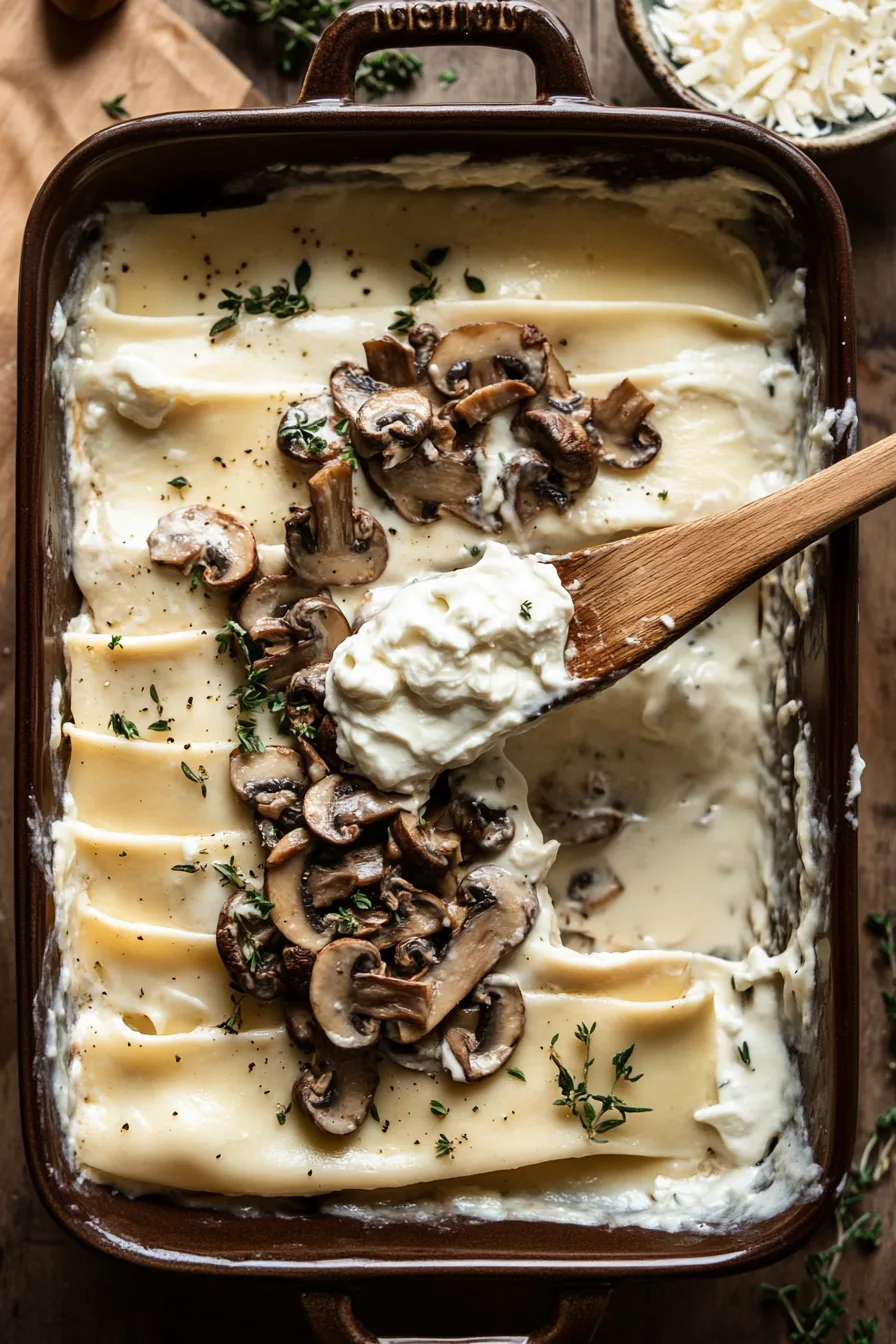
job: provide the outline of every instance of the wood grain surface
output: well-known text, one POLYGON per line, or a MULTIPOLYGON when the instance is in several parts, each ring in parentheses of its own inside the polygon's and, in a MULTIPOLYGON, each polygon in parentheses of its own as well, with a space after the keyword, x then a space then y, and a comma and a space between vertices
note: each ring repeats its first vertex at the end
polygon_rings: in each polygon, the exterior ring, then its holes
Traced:
MULTIPOLYGON (((45 1214, 32 1189, 21 1148, 16 1092, 11 895, 11 771, 3 770, 0 809, 4 882, 0 898, 0 967, 2 1072, 0 1076, 0 1336, 1 1344, 141 1344, 185 1340, 307 1339, 296 1283, 189 1276, 130 1268, 81 1247, 68 1239, 45 1214)), ((896 845, 896 504, 889 504, 861 522, 862 579, 861 674, 861 745, 866 761, 860 832, 861 900, 864 911, 892 906, 896 845)), ((855 248, 859 299, 860 397, 864 441, 873 443, 896 427, 896 151, 894 147, 832 173, 847 205, 855 248)), ((802 1256, 768 1271, 728 1279, 627 1284, 615 1290, 598 1339, 636 1344, 779 1343, 788 1338, 777 1314, 761 1302, 757 1285, 764 1277, 782 1283, 800 1278, 802 1256)), ((356 1300, 360 1317, 388 1335, 471 1333, 479 1328, 525 1334, 545 1318, 548 1298, 526 1284, 504 1284, 392 1291, 359 1290, 356 1300)), ((531 95, 534 80, 526 59, 478 50, 454 52, 427 52, 424 77, 413 99, 437 102, 524 99, 531 95), (459 80, 446 90, 437 80, 440 70, 455 69, 459 80)), ((600 98, 631 104, 655 102, 622 47, 608 0, 552 0, 577 36, 600 98)), ((880 1252, 848 1256, 842 1269, 854 1313, 880 1317, 877 1344, 896 1342, 896 1183, 891 1178, 873 1201, 887 1229, 880 1252)), ((250 75, 272 102, 294 98, 297 89, 274 71, 269 33, 253 33, 211 11, 201 0, 170 0, 174 7, 198 26, 250 75)), ((861 1132, 883 1107, 896 1103, 896 1080, 888 1082, 880 1000, 880 974, 869 939, 863 948, 861 1132)), ((0 498, 5 520, 0 532, 0 727, 8 758, 13 714, 13 461, 0 460, 0 498)))

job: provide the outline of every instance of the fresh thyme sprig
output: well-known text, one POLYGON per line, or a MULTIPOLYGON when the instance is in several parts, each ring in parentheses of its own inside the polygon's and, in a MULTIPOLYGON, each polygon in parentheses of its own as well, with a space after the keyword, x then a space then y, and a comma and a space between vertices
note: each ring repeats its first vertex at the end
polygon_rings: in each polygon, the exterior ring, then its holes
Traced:
POLYGON ((159 717, 156 721, 148 726, 148 731, 167 732, 171 732, 171 721, 163 717, 163 706, 161 702, 155 685, 151 684, 149 689, 151 698, 155 705, 159 717))
POLYGON ((223 630, 215 635, 220 653, 237 652, 243 659, 246 680, 232 691, 237 708, 236 729, 240 751, 246 753, 264 751, 264 743, 257 731, 257 714, 269 709, 278 719, 278 725, 282 731, 284 726, 285 704, 282 692, 270 693, 266 687, 265 673, 253 665, 262 654, 261 646, 253 642, 243 627, 233 619, 229 619, 223 630))
POLYGON ((124 100, 127 96, 127 93, 122 93, 109 100, 100 100, 100 106, 112 120, 130 119, 131 115, 124 105, 124 100))
POLYGON ((225 886, 230 885, 242 892, 246 900, 253 908, 253 913, 260 918, 269 918, 273 905, 265 896, 263 892, 250 885, 240 871, 232 861, 214 862, 212 866, 219 876, 221 885, 225 886))
POLYGON ((113 634, 110 639, 107 647, 111 650, 122 646, 122 636, 119 634, 113 634))
MULTIPOLYGON (((585 1051, 582 1079, 578 1082, 563 1063, 555 1049, 559 1034, 555 1034, 551 1042, 550 1058, 557 1070, 557 1081, 561 1094, 553 1105, 565 1107, 581 1124, 591 1142, 606 1143, 604 1134, 626 1123, 629 1114, 650 1112, 652 1107, 632 1107, 614 1094, 596 1094, 589 1090, 589 1072, 594 1062, 592 1043, 596 1022, 590 1028, 581 1022, 575 1030, 575 1039, 583 1044, 585 1051), (600 1110, 595 1109, 594 1102, 600 1103, 600 1110)), ((632 1075, 629 1061, 635 1048, 634 1043, 611 1058, 616 1072, 614 1082, 625 1081, 632 1084, 644 1075, 632 1075)))
POLYGON ((356 88, 362 89, 372 102, 392 92, 404 91, 410 88, 421 73, 423 68, 421 61, 410 53, 396 50, 387 50, 363 58, 359 64, 355 80, 356 88))
MULTIPOLYGON (((430 249, 423 261, 412 257, 410 264, 411 268, 424 278, 409 288, 409 299, 412 305, 435 298, 440 288, 440 283, 433 270, 441 265, 450 249, 446 246, 430 249)), ((389 330, 398 330, 398 324, 393 324, 389 330)))
POLYGON ((108 726, 113 733, 128 740, 138 739, 140 735, 136 725, 128 719, 119 711, 113 711, 110 715, 108 726))
POLYGON ((438 1158, 453 1156, 455 1146, 453 1141, 448 1139, 444 1133, 440 1134, 435 1142, 435 1156, 438 1158))
MULTIPOLYGON (((883 1232, 880 1218, 872 1212, 859 1212, 862 1201, 877 1187, 890 1170, 896 1138, 896 1105, 879 1114, 836 1206, 836 1240, 825 1250, 808 1254, 804 1262, 806 1277, 813 1290, 810 1300, 801 1306, 799 1285, 762 1285, 762 1292, 780 1306, 790 1326, 790 1339, 796 1344, 823 1344, 848 1314, 847 1295, 837 1271, 842 1254, 852 1245, 874 1250, 880 1246, 883 1232)), ((896 911, 868 915, 866 928, 878 941, 878 949, 888 965, 890 985, 881 993, 892 1052, 896 1055, 896 911)), ((873 1344, 879 1324, 875 1317, 855 1318, 844 1344, 873 1344)), ((896 1057, 889 1061, 889 1069, 896 1079, 896 1057)))
POLYGON ((208 773, 201 764, 198 768, 198 772, 193 770, 186 761, 181 761, 181 770, 184 775, 189 781, 200 785, 201 793, 204 800, 207 796, 207 787, 208 773))
POLYGON ((314 47, 320 34, 348 5, 351 0, 206 0, 210 5, 226 17, 239 19, 249 24, 265 24, 277 37, 279 64, 285 74, 294 75, 308 51, 314 47))
POLYGON ((296 269, 294 276, 295 291, 291 291, 288 280, 282 281, 265 294, 259 285, 251 285, 244 294, 222 287, 224 297, 217 306, 226 313, 211 326, 209 337, 216 337, 235 326, 243 312, 253 316, 266 312, 279 319, 287 319, 309 310, 310 302, 304 291, 311 277, 311 266, 304 259, 296 269))
POLYGON ((228 1034, 238 1034, 243 1026, 241 1006, 243 996, 237 997, 231 993, 231 1001, 234 1006, 230 1015, 227 1019, 218 1024, 218 1027, 228 1034))

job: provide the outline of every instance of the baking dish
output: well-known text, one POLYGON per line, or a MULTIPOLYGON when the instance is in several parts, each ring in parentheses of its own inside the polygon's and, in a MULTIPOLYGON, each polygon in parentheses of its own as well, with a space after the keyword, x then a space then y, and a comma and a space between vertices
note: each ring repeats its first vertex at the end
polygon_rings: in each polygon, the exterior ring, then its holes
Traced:
MULTIPOLYGON (((226 1210, 189 1207, 156 1199, 132 1199, 77 1179, 66 1166, 46 1076, 43 1000, 54 979, 54 953, 48 945, 52 897, 40 837, 60 809, 62 773, 50 744, 52 683, 65 677, 61 633, 79 603, 67 566, 63 419, 51 378, 50 321, 91 227, 83 223, 106 202, 137 199, 166 212, 247 203, 284 182, 284 164, 381 162, 397 154, 461 151, 486 160, 520 155, 583 156, 613 181, 695 176, 721 166, 754 174, 772 186, 789 208, 766 220, 769 244, 790 249, 808 268, 808 325, 814 357, 807 403, 842 408, 854 397, 855 366, 849 243, 840 203, 822 174, 799 151, 755 126, 692 112, 604 108, 594 100, 581 57, 568 31, 546 11, 524 3, 466 4, 363 6, 343 15, 321 38, 297 108, 168 115, 110 127, 79 147, 54 172, 36 201, 27 229, 22 268, 19 393, 19 666, 17 732, 17 884, 22 1097, 26 1143, 33 1176, 45 1204, 64 1227, 91 1245, 138 1263, 224 1272, 293 1274, 317 1282, 401 1274, 535 1274, 557 1280, 606 1282, 622 1275, 723 1270, 771 1261, 809 1235, 828 1209, 851 1156, 855 1088, 855 835, 843 807, 856 728, 856 529, 844 528, 819 552, 815 611, 801 632, 796 672, 815 746, 816 792, 826 809, 833 844, 824 936, 831 945, 827 976, 820 989, 817 1043, 804 1076, 808 1128, 821 1173, 816 1198, 746 1230, 701 1235, 518 1222, 377 1226, 303 1212, 242 1218, 226 1210), (523 49, 536 65, 538 102, 519 107, 382 108, 353 105, 353 75, 360 57, 382 46, 458 42, 523 49)), ((834 454, 848 451, 846 417, 834 454)))

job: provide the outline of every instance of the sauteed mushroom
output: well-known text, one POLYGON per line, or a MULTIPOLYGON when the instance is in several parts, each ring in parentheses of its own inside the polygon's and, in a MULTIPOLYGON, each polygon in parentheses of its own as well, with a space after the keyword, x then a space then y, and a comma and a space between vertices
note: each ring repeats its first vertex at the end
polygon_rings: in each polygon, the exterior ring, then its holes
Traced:
POLYGON ((440 340, 429 361, 428 372, 433 385, 446 396, 465 396, 476 389, 505 380, 525 382, 536 392, 542 387, 546 373, 546 337, 537 327, 509 322, 464 324, 449 332, 440 340))
POLYGON ((563 412, 548 408, 522 411, 516 418, 515 424, 531 435, 535 447, 548 459, 559 474, 566 488, 573 491, 584 489, 592 484, 598 472, 599 450, 593 445, 585 428, 563 412))
MULTIPOLYGON (((302 583, 294 574, 265 576, 252 583, 242 596, 236 609, 236 619, 252 639, 262 639, 265 631, 271 629, 271 623, 275 623, 280 631, 285 631, 281 620, 292 606, 312 593, 309 585, 302 583)), ((282 633, 277 636, 282 639, 286 635, 282 633)))
POLYGON ((357 446, 362 455, 382 454, 383 465, 387 469, 407 460, 414 448, 426 438, 432 424, 432 405, 428 399, 412 387, 390 388, 373 395, 359 408, 353 423, 358 432, 357 446))
POLYGON ((272 922, 290 942, 311 954, 316 954, 331 941, 335 934, 334 929, 315 917, 306 905, 303 890, 303 879, 312 841, 307 829, 297 827, 282 838, 268 856, 266 861, 264 890, 266 897, 273 905, 270 915, 272 922))
POLYGON ((390 825, 390 835, 402 857, 402 865, 414 877, 426 884, 440 880, 451 866, 456 866, 460 859, 460 838, 457 832, 421 826, 416 818, 406 811, 401 810, 390 825))
POLYGON ((341 846, 353 844, 358 838, 363 826, 389 819, 398 811, 403 800, 396 795, 388 795, 375 790, 362 778, 333 773, 308 789, 304 799, 304 815, 307 825, 323 840, 332 845, 341 846))
POLYGON ((313 1060, 304 1069, 294 1086, 293 1094, 297 1109, 323 1131, 334 1136, 343 1137, 355 1132, 366 1119, 373 1101, 379 1079, 375 1051, 368 1049, 342 1050, 332 1044, 313 1023, 310 1028, 314 1051, 313 1060))
POLYGON ((368 511, 353 507, 352 470, 347 462, 331 462, 309 480, 310 508, 294 510, 286 525, 286 553, 292 569, 301 580, 320 587, 326 584, 349 585, 370 584, 383 572, 388 556, 388 547, 382 527, 368 511))
POLYGON ((381 338, 364 341, 364 348, 369 373, 375 380, 395 388, 407 388, 414 385, 417 378, 413 351, 387 334, 381 338))
POLYGON ((309 999, 316 1021, 332 1043, 343 1049, 358 1049, 375 1043, 380 1036, 380 1019, 404 1021, 418 1025, 425 1020, 432 989, 418 982, 386 976, 380 953, 367 941, 355 938, 344 938, 332 943, 318 954, 312 971, 309 989, 309 999))
POLYGON ((331 396, 325 392, 305 398, 289 406, 281 419, 277 434, 277 447, 287 456, 304 464, 319 467, 339 457, 345 445, 344 437, 337 432, 335 426, 340 417, 337 413, 331 396))
POLYGON ((179 567, 186 575, 196 566, 203 567, 202 582, 212 591, 231 591, 249 580, 257 567, 257 550, 251 529, 232 515, 204 505, 190 505, 163 515, 148 538, 149 553, 152 562, 179 567))
POLYGON ((283 993, 282 969, 278 952, 282 942, 276 927, 266 916, 262 916, 243 891, 237 891, 226 899, 219 915, 216 931, 216 944, 219 955, 233 983, 241 990, 267 1002, 283 993))
POLYGON ((523 1034, 526 1016, 525 1003, 518 984, 507 976, 489 975, 473 989, 469 1002, 479 1007, 478 1023, 475 1032, 459 1026, 448 1025, 444 1033, 441 1055, 443 1065, 455 1080, 473 1082, 492 1075, 507 1062, 523 1034))
POLYGON ((387 470, 377 457, 363 461, 363 468, 373 489, 383 497, 390 500, 403 518, 416 523, 431 521, 440 514, 442 507, 464 514, 481 489, 481 482, 470 445, 438 453, 431 445, 423 444, 405 461, 387 470))
POLYGON ((449 805, 449 816, 453 826, 467 846, 475 853, 496 853, 507 847, 514 837, 515 823, 507 811, 490 808, 480 800, 466 795, 456 795, 449 805))
POLYGON ((501 477, 502 490, 521 523, 525 524, 547 505, 561 512, 569 507, 569 498, 553 477, 550 465, 543 456, 533 448, 521 447, 506 465, 501 477))
POLYGON ((314 908, 325 908, 347 899, 355 892, 373 885, 382 879, 384 870, 382 846, 378 845, 367 845, 341 852, 335 862, 330 864, 317 863, 307 871, 306 890, 314 908))
POLYGON ((377 392, 387 390, 387 383, 379 381, 363 368, 346 362, 338 365, 333 369, 330 379, 330 387, 332 398, 341 416, 354 420, 365 401, 377 392))
POLYGON ((401 880, 392 884, 388 897, 385 893, 383 899, 387 907, 395 910, 399 923, 392 920, 371 936, 371 943, 382 951, 414 941, 421 941, 450 929, 450 919, 447 907, 441 899, 428 891, 416 888, 401 880), (396 898, 391 906, 390 901, 392 897, 396 898))
POLYGON ((243 752, 237 748, 230 753, 230 779, 232 787, 241 801, 252 806, 264 817, 287 824, 291 815, 296 814, 294 825, 301 819, 297 804, 308 786, 308 773, 298 753, 290 748, 279 746, 268 746, 261 752, 243 752))
POLYGON ((467 872, 458 889, 458 901, 470 903, 471 907, 461 928, 448 943, 440 960, 430 967, 415 983, 432 986, 432 996, 426 1020, 422 1027, 405 1022, 397 1023, 398 1039, 406 1043, 416 1040, 434 1027, 463 1000, 504 954, 523 940, 532 926, 537 912, 538 903, 534 888, 530 883, 494 866, 485 865, 467 872))
POLYGON ((627 378, 620 382, 604 399, 592 398, 589 424, 598 446, 600 461, 609 465, 626 470, 633 470, 644 466, 656 456, 662 445, 661 435, 645 420, 655 404, 627 378))
POLYGON ((414 352, 414 370, 417 380, 421 380, 426 376, 427 368, 433 353, 441 338, 440 334, 437 328, 431 324, 425 323, 418 323, 408 331, 408 341, 414 352))
POLYGON ((538 395, 528 409, 535 409, 546 407, 568 414, 578 409, 584 403, 584 395, 572 388, 567 372, 556 355, 550 343, 546 343, 547 361, 545 381, 538 395))
POLYGON ((528 384, 517 380, 509 379, 479 388, 458 400, 453 409, 456 416, 463 419, 469 427, 483 422, 495 414, 535 395, 534 389, 528 384))

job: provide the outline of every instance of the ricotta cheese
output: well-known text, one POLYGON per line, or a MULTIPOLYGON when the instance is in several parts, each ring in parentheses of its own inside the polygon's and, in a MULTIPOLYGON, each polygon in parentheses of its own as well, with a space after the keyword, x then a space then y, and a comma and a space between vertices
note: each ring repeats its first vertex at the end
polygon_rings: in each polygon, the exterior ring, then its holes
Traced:
POLYGON ((385 789, 406 793, 422 803, 430 783, 444 769, 465 765, 533 717, 572 682, 566 670, 564 648, 574 605, 553 566, 529 556, 516 556, 502 543, 490 542, 480 560, 469 568, 408 583, 336 650, 327 675, 326 707, 336 718, 340 755, 385 789))
POLYGON ((716 107, 798 137, 814 139, 861 117, 883 118, 896 110, 896 3, 892 0, 666 0, 650 9, 650 23, 662 48, 679 67, 679 80, 716 107))

